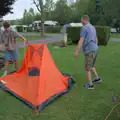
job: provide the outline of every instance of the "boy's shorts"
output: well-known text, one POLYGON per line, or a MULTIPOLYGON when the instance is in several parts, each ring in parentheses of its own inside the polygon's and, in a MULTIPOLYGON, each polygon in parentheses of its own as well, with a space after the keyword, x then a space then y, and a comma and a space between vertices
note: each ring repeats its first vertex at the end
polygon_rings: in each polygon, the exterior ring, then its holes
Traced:
POLYGON ((97 58, 98 51, 94 51, 90 52, 86 54, 85 55, 85 70, 87 71, 91 71, 92 68, 95 67, 96 58, 97 58))
POLYGON ((5 60, 8 60, 12 58, 14 60, 18 60, 18 51, 16 50, 6 50, 4 53, 5 60))

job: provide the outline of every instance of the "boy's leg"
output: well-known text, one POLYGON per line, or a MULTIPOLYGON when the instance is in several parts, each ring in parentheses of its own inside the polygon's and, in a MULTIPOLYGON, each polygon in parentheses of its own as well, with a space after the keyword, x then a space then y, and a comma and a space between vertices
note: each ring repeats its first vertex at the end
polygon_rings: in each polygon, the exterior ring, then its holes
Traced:
POLYGON ((15 69, 18 70, 18 54, 17 50, 13 50, 15 51, 12 51, 12 57, 14 61, 15 65, 15 69))
POLYGON ((8 72, 8 70, 9 60, 6 60, 5 63, 5 71, 8 72))
POLYGON ((18 70, 18 60, 15 60, 15 69, 18 70))
POLYGON ((9 51, 6 50, 4 53, 5 61, 5 71, 3 75, 4 76, 5 74, 6 76, 8 72, 9 60, 11 55, 9 51))

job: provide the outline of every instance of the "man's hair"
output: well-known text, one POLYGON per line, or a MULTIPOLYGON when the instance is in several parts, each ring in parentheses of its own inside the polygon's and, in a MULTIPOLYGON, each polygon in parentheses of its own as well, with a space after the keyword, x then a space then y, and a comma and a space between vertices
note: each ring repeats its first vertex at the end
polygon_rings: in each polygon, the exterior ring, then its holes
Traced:
POLYGON ((6 20, 3 24, 4 28, 9 28, 10 26, 10 25, 6 20))
POLYGON ((88 15, 83 15, 82 19, 85 20, 90 21, 90 19, 88 15))

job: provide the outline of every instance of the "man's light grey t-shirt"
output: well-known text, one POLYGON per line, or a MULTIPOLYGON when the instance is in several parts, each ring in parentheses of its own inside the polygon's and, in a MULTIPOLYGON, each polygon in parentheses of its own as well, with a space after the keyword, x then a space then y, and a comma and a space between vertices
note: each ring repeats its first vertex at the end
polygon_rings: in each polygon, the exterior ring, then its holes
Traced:
POLYGON ((98 49, 97 41, 96 30, 94 26, 93 27, 90 23, 86 25, 81 29, 80 36, 84 38, 83 46, 83 50, 84 54, 86 54, 90 52, 95 51, 98 49))

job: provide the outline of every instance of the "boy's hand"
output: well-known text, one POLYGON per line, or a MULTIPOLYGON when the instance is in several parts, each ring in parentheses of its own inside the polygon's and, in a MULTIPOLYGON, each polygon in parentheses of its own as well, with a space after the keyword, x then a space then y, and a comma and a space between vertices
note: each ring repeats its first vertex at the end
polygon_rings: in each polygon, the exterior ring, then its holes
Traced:
POLYGON ((0 45, 0 49, 3 47, 1 43, 0 45))
POLYGON ((0 45, 0 51, 4 51, 5 48, 4 47, 1 43, 0 45))
POLYGON ((24 39, 24 43, 27 44, 28 44, 28 40, 26 39, 24 39))

